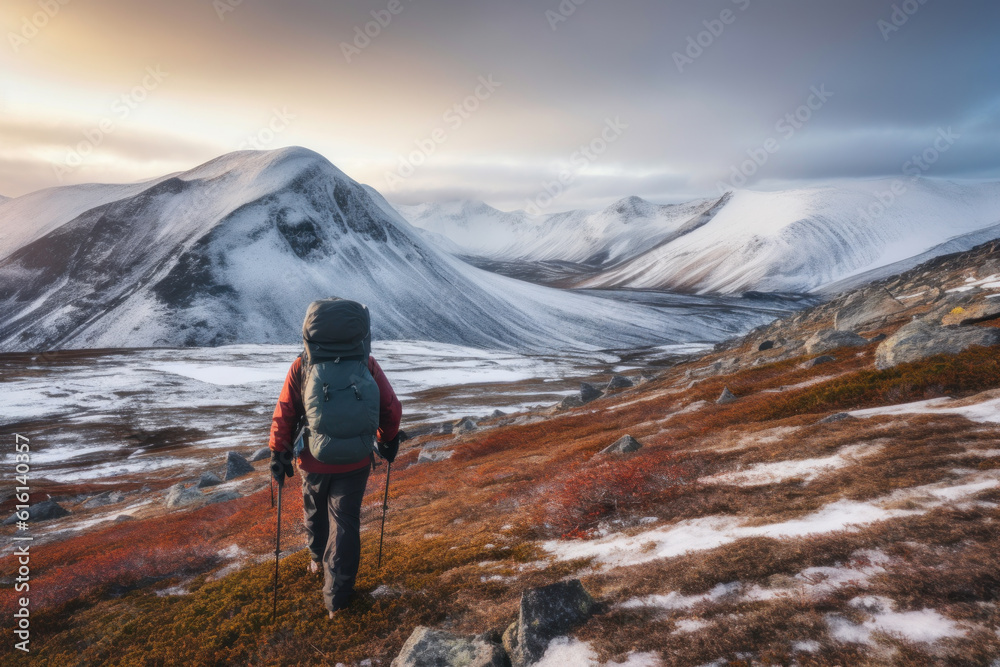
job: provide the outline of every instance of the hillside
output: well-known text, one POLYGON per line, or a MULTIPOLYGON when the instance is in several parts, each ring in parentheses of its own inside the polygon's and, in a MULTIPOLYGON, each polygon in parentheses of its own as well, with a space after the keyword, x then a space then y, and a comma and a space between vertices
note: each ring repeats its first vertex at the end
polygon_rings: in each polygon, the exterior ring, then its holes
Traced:
MULTIPOLYGON (((579 406, 484 418, 469 432, 445 435, 429 426, 416 429, 393 469, 383 568, 374 571, 384 467, 373 474, 364 507, 361 597, 331 623, 319 605, 318 582, 304 575, 307 558, 298 537, 287 537, 277 622, 270 623, 270 553, 275 526, 262 465, 240 485, 244 498, 168 511, 158 490, 137 492, 151 502, 132 512, 132 519, 73 532, 67 518, 39 530, 44 539, 33 554, 33 657, 37 664, 387 664, 418 624, 495 641, 513 619, 522 590, 577 576, 599 604, 588 621, 549 645, 544 665, 965 665, 990 665, 1000 654, 1000 565, 996 524, 1000 517, 1000 364, 993 346, 937 354, 925 344, 913 360, 885 365, 886 351, 914 350, 904 331, 919 328, 939 346, 972 339, 1000 342, 1000 244, 990 244, 959 255, 946 257, 801 313, 667 368, 625 371, 637 384, 579 406), (598 453, 627 433, 644 445, 632 455, 598 453)), ((294 526, 302 498, 293 486, 286 494, 286 519, 294 526)), ((51 489, 80 503, 99 487, 51 489)), ((94 513, 69 503, 79 521, 93 521, 94 513)), ((2 607, 9 614, 13 595, 5 589, 2 607)))
POLYGON ((737 309, 728 320, 711 313, 661 309, 545 288, 478 270, 428 244, 374 190, 359 185, 318 154, 298 147, 273 151, 244 151, 222 156, 192 170, 146 183, 123 186, 78 186, 45 190, 0 204, 0 350, 206 346, 240 343, 296 343, 305 307, 314 299, 336 295, 369 303, 375 315, 373 326, 377 338, 423 340, 501 349, 551 350, 638 346, 722 339, 768 320, 771 314, 737 309))

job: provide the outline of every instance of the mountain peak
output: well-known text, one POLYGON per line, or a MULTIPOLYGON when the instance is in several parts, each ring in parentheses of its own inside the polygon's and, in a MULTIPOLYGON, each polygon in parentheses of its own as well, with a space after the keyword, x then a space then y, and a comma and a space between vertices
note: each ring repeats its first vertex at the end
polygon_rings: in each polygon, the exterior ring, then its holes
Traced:
POLYGON ((605 209, 606 213, 612 214, 626 218, 639 217, 648 217, 654 214, 657 206, 635 195, 621 199, 605 209))
POLYGON ((328 171, 337 178, 346 178, 345 174, 326 158, 313 150, 298 146, 292 146, 269 150, 243 150, 224 154, 190 170, 176 175, 183 180, 208 179, 218 178, 230 174, 245 178, 256 179, 262 176, 277 176, 283 178, 291 178, 305 171, 317 168, 328 171))

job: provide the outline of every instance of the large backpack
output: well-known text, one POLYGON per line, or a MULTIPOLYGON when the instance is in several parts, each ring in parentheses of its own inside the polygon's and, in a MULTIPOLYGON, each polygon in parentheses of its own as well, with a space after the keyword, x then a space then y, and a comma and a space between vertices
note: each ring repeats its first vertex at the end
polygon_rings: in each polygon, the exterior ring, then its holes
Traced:
POLYGON ((304 350, 302 354, 302 400, 305 411, 306 431, 303 443, 318 462, 329 464, 354 464, 372 453, 379 422, 380 391, 368 367, 370 351, 370 317, 367 307, 354 301, 334 298, 312 302, 309 307, 303 327, 304 350))

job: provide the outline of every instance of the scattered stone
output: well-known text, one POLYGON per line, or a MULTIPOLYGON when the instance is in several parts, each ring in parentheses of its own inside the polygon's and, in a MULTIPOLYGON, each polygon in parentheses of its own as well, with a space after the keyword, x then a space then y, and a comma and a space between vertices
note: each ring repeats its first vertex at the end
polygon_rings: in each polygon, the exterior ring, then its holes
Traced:
POLYGON ((888 337, 888 335, 884 333, 880 333, 875 336, 869 339, 868 338, 869 342, 880 342, 886 340, 888 337))
POLYGON ((770 340, 761 343, 758 347, 758 351, 767 351, 773 349, 775 346, 775 342, 770 340))
POLYGON ((583 405, 583 401, 578 394, 573 394, 563 399, 558 405, 558 409, 564 410, 579 407, 583 405))
POLYGON ((1000 299, 989 299, 962 306, 957 306, 941 319, 941 324, 948 326, 965 326, 1000 318, 1000 299))
POLYGON ((876 351, 876 368, 887 369, 902 363, 913 362, 939 354, 957 354, 973 346, 991 346, 1000 345, 1000 329, 979 327, 947 327, 920 320, 916 320, 906 325, 880 344, 876 351))
POLYGON ((906 306, 896 300, 890 292, 883 287, 876 287, 861 290, 851 295, 840 309, 835 314, 834 325, 836 330, 852 332, 872 324, 883 321, 906 310, 906 306))
POLYGON ((226 463, 225 482, 256 471, 253 467, 242 455, 234 451, 230 451, 227 455, 226 463))
POLYGON ((818 423, 823 424, 835 423, 838 422, 851 419, 855 419, 850 414, 845 412, 841 412, 830 415, 820 420, 818 423))
POLYGON ((372 598, 379 599, 392 599, 401 597, 402 593, 398 590, 383 584, 374 589, 370 594, 372 598))
POLYGON ((604 393, 589 383, 581 383, 580 398, 583 404, 585 404, 602 397, 604 393))
POLYGON ((625 435, 611 445, 602 450, 600 454, 612 454, 631 453, 637 451, 642 448, 642 444, 637 441, 630 435, 625 435))
POLYGON ((186 488, 183 483, 179 483, 172 486, 167 490, 166 497, 166 503, 167 507, 174 508, 190 505, 201 501, 204 497, 201 492, 193 488, 186 488))
POLYGON ((834 362, 837 361, 835 357, 828 355, 821 355, 800 365, 801 368, 806 369, 810 369, 823 364, 834 362))
POLYGON ((270 458, 271 454, 269 447, 262 447, 252 454, 249 460, 251 463, 263 460, 270 458))
POLYGON ((207 499, 207 504, 212 504, 220 502, 226 502, 243 497, 240 493, 232 490, 225 490, 209 495, 207 499))
POLYGON ((480 637, 466 638, 419 625, 404 644, 399 654, 391 663, 391 667, 506 667, 509 663, 502 647, 498 644, 486 641, 480 637))
POLYGON ((508 415, 508 414, 498 409, 496 409, 490 414, 490 418, 501 418, 508 415))
POLYGON ((503 643, 514 667, 524 667, 540 660, 553 638, 567 635, 572 629, 585 621, 591 614, 594 602, 579 580, 575 579, 525 591, 522 595, 518 620, 508 627, 503 636, 503 643))
MULTIPOLYGON (((63 517, 71 513, 55 501, 50 499, 30 506, 27 510, 30 522, 37 522, 46 521, 63 517)), ((21 520, 16 512, 3 521, 3 525, 12 525, 21 520)))
POLYGON ((445 435, 452 434, 454 430, 454 422, 443 422, 438 428, 437 433, 445 435))
POLYGON ((728 387, 725 387, 720 397, 716 400, 716 404, 723 405, 732 403, 737 401, 738 399, 729 389, 728 387))
POLYGON ((853 332, 833 329, 820 330, 805 342, 805 349, 808 354, 821 354, 836 349, 846 347, 858 347, 868 344, 868 340, 853 332))
POLYGON ((126 514, 122 514, 115 517, 114 522, 119 523, 136 520, 134 519, 136 518, 131 515, 126 514))
POLYGON ((125 500, 125 495, 119 492, 106 491, 87 500, 82 506, 83 509, 92 509, 119 503, 125 500))
POLYGON ((439 450, 433 451, 421 450, 417 458, 417 463, 424 463, 444 461, 451 458, 454 454, 454 450, 439 450))
POLYGON ((202 473, 196 486, 197 489, 201 489, 219 485, 224 482, 218 476, 211 472, 202 473))
POLYGON ((607 390, 615 390, 633 387, 634 383, 629 378, 619 375, 614 375, 606 387, 607 390))
POLYGON ((453 432, 455 433, 462 434, 474 431, 478 429, 478 424, 470 417, 463 417, 463 418, 454 423, 453 432))

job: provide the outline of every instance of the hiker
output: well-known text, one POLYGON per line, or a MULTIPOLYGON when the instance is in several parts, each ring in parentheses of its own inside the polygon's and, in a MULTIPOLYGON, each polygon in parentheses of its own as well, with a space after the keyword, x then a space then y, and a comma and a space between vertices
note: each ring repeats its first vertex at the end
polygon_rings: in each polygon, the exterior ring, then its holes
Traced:
POLYGON ((349 604, 360 563, 360 512, 369 473, 374 462, 373 446, 390 465, 397 455, 400 439, 401 405, 378 363, 371 355, 370 316, 367 306, 346 299, 334 298, 311 302, 303 325, 304 350, 289 369, 273 415, 269 441, 273 475, 280 485, 293 474, 291 461, 294 456, 303 475, 302 485, 305 529, 311 556, 309 572, 316 574, 322 565, 324 576, 323 596, 330 618, 349 604))

